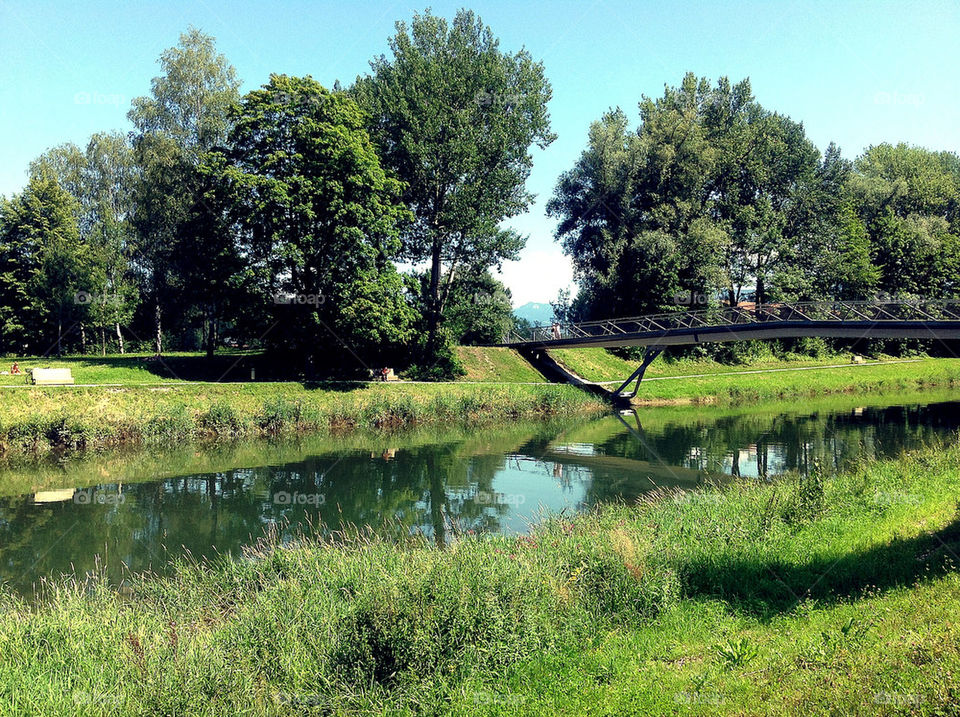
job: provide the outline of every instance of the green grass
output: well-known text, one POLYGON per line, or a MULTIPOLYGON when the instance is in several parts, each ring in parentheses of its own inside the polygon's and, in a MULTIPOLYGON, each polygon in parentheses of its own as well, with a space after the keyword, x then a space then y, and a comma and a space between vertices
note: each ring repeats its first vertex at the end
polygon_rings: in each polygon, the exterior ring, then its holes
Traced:
POLYGON ((201 384, 179 384, 149 387, 39 387, 0 390, 0 454, 6 451, 42 450, 54 447, 72 449, 95 448, 127 443, 181 441, 194 438, 230 438, 363 428, 381 429, 432 423, 454 425, 601 412, 605 405, 581 390, 566 385, 369 384, 325 384, 321 387, 293 383, 201 384))
POLYGON ((455 349, 456 354, 467 372, 461 380, 468 381, 497 382, 545 382, 544 377, 525 359, 513 349, 493 347, 472 347, 462 346, 455 349))
MULTIPOLYGON (((645 377, 658 377, 685 376, 704 373, 715 374, 768 369, 801 368, 850 364, 851 353, 817 358, 797 356, 781 359, 768 355, 735 364, 725 364, 710 360, 672 359, 668 356, 663 356, 654 361, 647 369, 645 377)), ((609 381, 622 381, 637 368, 639 361, 628 361, 603 348, 553 349, 551 354, 575 373, 590 381, 602 382, 609 381)))
MULTIPOLYGON (((161 360, 157 360, 150 354, 133 354, 101 356, 68 356, 60 358, 32 357, 3 359, 2 370, 9 371, 14 361, 19 363, 21 370, 29 368, 70 368, 77 384, 123 384, 128 385, 187 382, 194 381, 249 381, 251 367, 256 367, 261 378, 266 377, 263 356, 254 352, 235 351, 217 354, 211 361, 201 354, 182 352, 166 353, 161 360)), ((26 376, 0 375, 0 386, 23 386, 26 382, 26 376)))
MULTIPOLYGON (((22 369, 38 367, 47 368, 70 368, 78 384, 119 384, 130 385, 203 381, 212 382, 244 382, 250 380, 250 369, 254 368, 259 379, 288 379, 292 377, 280 375, 281 367, 268 361, 261 353, 247 351, 227 351, 218 353, 211 360, 198 353, 177 352, 166 354, 158 361, 150 354, 134 354, 102 356, 70 356, 59 358, 30 357, 15 359, 4 359, 0 367, 8 372, 16 359, 22 369)), ((463 347, 455 347, 455 352, 467 371, 462 381, 499 382, 544 382, 544 377, 513 349, 492 347, 463 347)), ((26 384, 25 376, 0 375, 0 386, 26 384)))
POLYGON ((554 517, 523 538, 465 536, 443 551, 413 537, 399 544, 349 530, 326 539, 308 537, 283 547, 267 540, 247 558, 200 565, 182 562, 171 579, 138 579, 120 596, 95 579, 59 583, 33 608, 7 596, 0 609, 0 703, 9 714, 301 714, 305 712, 356 714, 785 714, 955 714, 960 694, 960 576, 955 572, 960 543, 960 446, 950 444, 848 472, 760 485, 748 482, 692 493, 664 492, 638 506, 613 506, 576 518, 554 517))
MULTIPOLYGON (((211 365, 195 354, 174 355, 157 364, 134 357, 87 357, 45 362, 49 365, 72 367, 77 382, 102 385, 67 387, 29 387, 16 377, 1 377, 9 387, 0 386, 0 454, 28 450, 98 448, 123 444, 206 438, 230 438, 362 428, 389 428, 430 423, 476 423, 603 411, 600 400, 572 387, 533 381, 535 371, 511 349, 462 349, 461 354, 469 359, 471 381, 433 384, 348 382, 332 383, 187 381, 162 375, 173 370, 177 376, 211 377, 249 371, 249 365, 264 357, 245 354, 219 356, 211 365), (492 381, 501 374, 510 381, 492 381)), ((675 362, 650 371, 635 400, 642 404, 722 403, 739 404, 845 393, 889 393, 937 387, 947 389, 960 385, 960 359, 923 359, 866 366, 819 367, 815 361, 754 364, 748 368, 675 362), (781 369, 772 372, 732 374, 736 370, 781 369), (712 370, 712 376, 693 375, 712 370)), ((596 349, 575 350, 611 367, 614 356, 596 349)))
POLYGON ((636 398, 636 403, 695 403, 724 402, 740 404, 761 401, 845 393, 859 394, 917 390, 935 387, 950 388, 960 385, 960 359, 922 359, 908 362, 896 362, 865 366, 846 366, 838 368, 820 368, 739 375, 719 374, 701 377, 688 376, 676 379, 643 381, 636 398))

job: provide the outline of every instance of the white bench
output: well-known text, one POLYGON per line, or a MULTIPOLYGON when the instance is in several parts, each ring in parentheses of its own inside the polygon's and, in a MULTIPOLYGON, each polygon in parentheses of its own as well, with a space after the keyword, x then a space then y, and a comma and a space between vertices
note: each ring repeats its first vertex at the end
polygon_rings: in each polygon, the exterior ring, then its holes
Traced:
POLYGON ((72 385, 75 383, 70 369, 66 368, 35 368, 30 371, 30 376, 31 382, 35 385, 72 385))

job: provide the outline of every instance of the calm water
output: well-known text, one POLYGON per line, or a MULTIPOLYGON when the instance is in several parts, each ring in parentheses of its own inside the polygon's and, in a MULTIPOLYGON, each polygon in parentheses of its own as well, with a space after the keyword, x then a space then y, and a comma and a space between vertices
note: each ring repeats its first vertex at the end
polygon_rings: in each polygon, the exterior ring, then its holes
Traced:
POLYGON ((171 556, 187 551, 196 557, 237 553, 272 529, 289 538, 302 530, 344 522, 425 533, 442 544, 458 530, 524 532, 541 511, 575 512, 605 501, 632 501, 656 487, 694 488, 708 481, 770 480, 787 473, 808 471, 815 462, 834 469, 868 457, 890 456, 937 439, 955 440, 960 423, 960 402, 943 401, 943 395, 921 397, 906 405, 856 405, 851 398, 772 409, 671 408, 569 423, 520 424, 483 430, 309 439, 296 443, 247 443, 237 446, 87 457, 64 462, 9 466, 0 471, 0 581, 29 596, 39 578, 66 572, 84 574, 98 567, 117 583, 131 571, 162 570, 171 556))

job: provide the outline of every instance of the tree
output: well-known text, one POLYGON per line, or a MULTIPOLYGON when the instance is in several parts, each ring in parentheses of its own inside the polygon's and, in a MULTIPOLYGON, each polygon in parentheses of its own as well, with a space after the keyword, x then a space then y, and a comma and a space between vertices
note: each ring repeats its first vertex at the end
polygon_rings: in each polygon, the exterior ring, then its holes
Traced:
POLYGON ((552 94, 541 63, 535 62, 527 51, 503 52, 489 27, 470 11, 459 11, 451 23, 428 12, 415 15, 409 28, 402 21, 390 43, 392 57, 381 56, 371 63, 372 75, 357 79, 353 92, 371 119, 371 133, 381 150, 385 164, 406 184, 403 199, 414 213, 414 221, 403 228, 403 257, 415 263, 427 262, 430 279, 426 294, 427 345, 432 352, 437 348, 440 322, 458 272, 476 273, 515 257, 525 241, 513 231, 500 228, 504 220, 526 210, 533 198, 524 188, 532 163, 531 146, 547 147, 553 140, 546 106, 552 94))
POLYGON ((805 136, 802 125, 762 108, 753 98, 748 80, 733 85, 724 77, 715 86, 688 73, 679 87, 667 87, 660 98, 643 97, 640 104, 641 127, 631 133, 626 115, 619 109, 609 112, 591 126, 588 145, 573 169, 561 176, 547 212, 558 219, 556 236, 573 260, 580 291, 576 305, 590 318, 676 309, 680 305, 699 305, 723 288, 732 303, 740 300, 742 288, 756 281, 758 300, 765 300, 770 292, 768 285, 787 263, 798 240, 813 233, 816 214, 804 210, 803 197, 812 196, 817 182, 819 153, 805 136))
POLYGON ((449 329, 452 338, 457 344, 470 345, 498 343, 514 327, 515 321, 512 310, 511 294, 508 288, 487 270, 478 275, 462 274, 453 282, 444 313, 444 322, 449 329))
POLYGON ((197 161, 202 153, 223 144, 230 130, 229 112, 237 100, 240 83, 233 68, 224 56, 216 51, 215 39, 192 27, 180 36, 178 45, 162 52, 159 61, 164 73, 151 80, 151 95, 134 98, 128 117, 140 134, 158 133, 170 138, 197 161))
MULTIPOLYGON (((230 129, 230 110, 239 97, 236 72, 223 55, 217 53, 214 39, 191 27, 181 38, 178 45, 163 52, 159 61, 164 73, 152 80, 150 96, 135 98, 128 116, 136 129, 134 141, 140 180, 136 190, 136 212, 134 220, 138 235, 136 260, 141 272, 146 293, 152 297, 156 354, 162 353, 162 306, 180 282, 183 263, 175 264, 173 259, 190 257, 195 235, 183 237, 184 226, 202 207, 203 187, 197 172, 204 154, 225 141, 230 129)), ((208 321, 212 320, 208 311, 204 313, 208 321)))
POLYGON ((58 355, 62 353, 65 327, 71 329, 78 310, 76 295, 84 284, 87 270, 86 255, 78 240, 77 204, 50 173, 40 172, 31 178, 23 193, 3 203, 0 222, 0 339, 7 351, 42 347, 49 336, 54 335, 58 355))
POLYGON ((270 340, 308 361, 308 365, 345 363, 341 357, 349 354, 365 363, 384 360, 409 338, 412 313, 404 298, 403 283, 392 262, 400 247, 398 230, 410 216, 400 201, 401 185, 382 168, 357 103, 343 92, 329 92, 312 79, 272 75, 267 85, 246 95, 237 108, 228 149, 219 159, 222 177, 233 200, 232 214, 238 222, 251 277, 275 327, 270 340))
POLYGON ((135 175, 133 153, 125 137, 118 133, 99 133, 92 136, 84 151, 72 144, 61 145, 46 152, 31 164, 31 175, 50 171, 77 202, 79 209, 78 225, 80 242, 85 248, 90 264, 89 283, 80 293, 84 310, 83 322, 100 329, 102 352, 106 352, 106 329, 115 330, 119 352, 125 352, 121 326, 129 322, 138 301, 138 293, 131 274, 129 253, 134 239, 130 223, 135 175))
POLYGON ((960 225, 956 210, 960 202, 960 176, 957 171, 958 161, 955 155, 934 152, 904 144, 881 144, 869 148, 855 162, 855 171, 848 181, 848 190, 854 207, 869 236, 872 254, 879 271, 878 287, 884 294, 935 297, 956 295, 958 274, 957 249, 960 244, 960 225))

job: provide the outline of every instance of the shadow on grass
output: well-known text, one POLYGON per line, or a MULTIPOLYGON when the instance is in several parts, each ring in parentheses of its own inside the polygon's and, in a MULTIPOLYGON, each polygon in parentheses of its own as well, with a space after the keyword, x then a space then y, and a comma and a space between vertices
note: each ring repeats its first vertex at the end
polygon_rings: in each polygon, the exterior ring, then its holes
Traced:
POLYGON ((810 599, 828 603, 858 598, 870 591, 887 591, 953 572, 960 566, 960 517, 955 517, 952 523, 940 530, 910 538, 893 540, 866 550, 846 553, 838 559, 816 557, 805 563, 791 563, 768 559, 746 560, 726 560, 722 558, 687 562, 679 566, 687 596, 722 598, 735 609, 746 611, 760 617, 771 617, 792 610, 800 601, 810 599))
MULTIPOLYGON (((152 356, 138 355, 116 356, 74 356, 48 360, 77 365, 79 369, 96 367, 106 371, 145 371, 159 379, 176 380, 191 382, 259 383, 266 382, 298 382, 308 389, 347 391, 362 387, 354 381, 367 379, 367 375, 355 371, 327 372, 315 377, 308 378, 294 367, 292 361, 284 361, 282 357, 272 356, 257 352, 245 352, 237 351, 208 357, 202 354, 190 355, 166 355, 159 359, 152 356)), ((45 359, 21 359, 24 365, 42 365, 45 359)), ((112 381, 108 375, 98 382, 108 383, 112 381)), ((120 377, 117 381, 122 383, 124 379, 120 377)))

